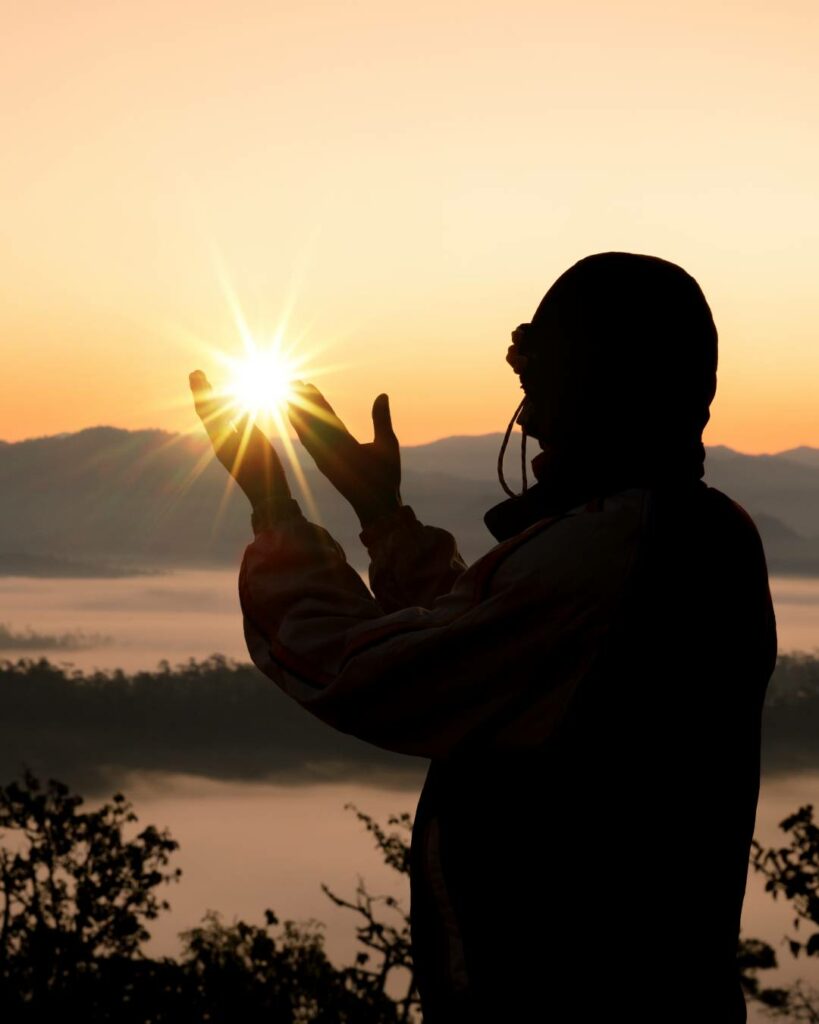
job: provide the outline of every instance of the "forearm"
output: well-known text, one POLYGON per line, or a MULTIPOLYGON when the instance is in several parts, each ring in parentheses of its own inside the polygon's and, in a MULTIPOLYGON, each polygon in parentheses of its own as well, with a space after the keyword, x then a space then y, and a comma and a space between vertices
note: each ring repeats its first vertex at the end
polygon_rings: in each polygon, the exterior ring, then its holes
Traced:
POLYGON ((437 598, 449 592, 467 567, 458 550, 456 541, 450 533, 442 529, 420 524, 410 506, 404 506, 379 519, 363 530, 360 536, 370 555, 369 577, 371 589, 385 610, 390 611, 413 606, 429 608, 437 598))
MULTIPOLYGON (((299 516, 261 531, 244 553, 239 586, 247 647, 256 666, 311 713, 336 728, 393 751, 430 757, 444 755, 484 718, 492 702, 486 693, 486 684, 501 668, 500 662, 491 666, 485 649, 471 639, 479 601, 468 583, 430 610, 415 606, 388 614, 348 564, 340 547, 327 532, 299 516), (467 635, 453 639, 452 629, 467 635)), ((492 608, 493 628, 485 622, 481 632, 492 648, 508 627, 512 608, 503 603, 492 608)))
POLYGON ((284 663, 291 665, 297 662, 306 678, 325 677, 336 669, 345 644, 348 627, 384 615, 383 611, 356 571, 347 562, 343 549, 326 530, 306 520, 300 513, 259 524, 254 541, 246 548, 239 576, 239 596, 245 620, 276 649, 282 652, 284 663))
POLYGON ((630 545, 588 524, 546 520, 536 531, 498 548, 458 575, 453 588, 427 608, 415 605, 388 613, 346 562, 343 552, 327 532, 300 517, 261 532, 247 550, 242 568, 240 590, 248 649, 256 666, 311 713, 336 728, 387 749, 432 758, 451 756, 471 743, 486 749, 512 749, 537 743, 554 732, 575 689, 596 656, 610 623, 611 589, 619 591, 630 545), (600 579, 578 571, 587 559, 606 568, 600 579), (577 552, 585 552, 578 566, 577 552))

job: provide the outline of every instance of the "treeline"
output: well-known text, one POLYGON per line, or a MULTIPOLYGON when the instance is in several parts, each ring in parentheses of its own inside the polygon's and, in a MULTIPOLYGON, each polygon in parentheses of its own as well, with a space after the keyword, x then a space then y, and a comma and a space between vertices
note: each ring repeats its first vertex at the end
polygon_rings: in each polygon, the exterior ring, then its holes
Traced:
POLYGON ((153 771, 187 773, 228 780, 272 780, 291 783, 357 779, 398 787, 419 787, 427 762, 385 751, 335 730, 311 716, 250 664, 237 664, 219 656, 170 667, 165 661, 153 672, 84 672, 59 666, 45 659, 0 662, 0 779, 15 777, 24 766, 43 777, 65 778, 84 792, 99 792, 132 772, 153 771))
MULTIPOLYGON (((396 787, 420 785, 426 761, 394 754, 333 730, 311 716, 250 665, 234 663, 216 656, 172 667, 164 662, 153 672, 86 673, 62 667, 43 659, 0 663, 0 778, 14 777, 25 765, 41 775, 68 779, 86 792, 96 792, 131 772, 150 771, 191 773, 221 779, 273 780, 295 783, 340 779, 360 779, 396 787)), ((772 775, 819 769, 819 656, 806 654, 782 654, 768 690, 763 720, 762 773, 772 775)), ((705 711, 709 694, 701 694, 705 711)))
POLYGON ((762 775, 777 775, 819 770, 819 649, 812 654, 803 652, 783 654, 778 657, 776 669, 768 688, 762 722, 762 775))
POLYGON ((58 634, 40 633, 29 627, 23 630, 15 630, 4 623, 0 623, 0 652, 45 651, 73 651, 105 646, 112 643, 112 637, 101 634, 90 634, 80 630, 74 630, 58 634))

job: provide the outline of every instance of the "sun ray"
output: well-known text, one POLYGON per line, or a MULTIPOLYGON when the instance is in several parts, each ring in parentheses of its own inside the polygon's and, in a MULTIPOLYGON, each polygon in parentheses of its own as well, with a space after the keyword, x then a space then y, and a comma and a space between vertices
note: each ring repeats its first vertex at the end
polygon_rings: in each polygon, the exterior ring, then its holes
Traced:
POLYGON ((291 439, 284 423, 284 417, 279 409, 274 415, 279 436, 300 491, 308 508, 309 513, 313 521, 321 525, 321 519, 319 511, 305 474, 298 457, 291 439))
POLYGON ((243 343, 247 354, 253 353, 256 348, 256 343, 248 325, 240 303, 230 280, 226 266, 216 246, 211 244, 211 254, 215 269, 216 276, 234 320, 238 332, 243 343))
MULTIPOLYGON (((288 404, 304 404, 295 387, 295 381, 311 381, 350 367, 347 361, 326 359, 326 354, 350 331, 317 337, 315 318, 292 329, 293 315, 312 253, 316 237, 310 237, 294 264, 277 320, 265 330, 251 328, 221 252, 212 241, 206 241, 219 290, 224 297, 241 346, 235 354, 179 324, 167 325, 175 342, 195 352, 200 365, 216 364, 220 371, 212 376, 214 405, 210 416, 218 418, 227 416, 232 424, 246 417, 247 427, 241 432, 234 458, 238 463, 246 454, 252 423, 273 440, 298 493, 313 521, 320 522, 320 516, 287 413, 288 404)), ((213 458, 213 448, 209 445, 206 451, 193 453, 192 464, 175 489, 174 504, 182 500, 206 470, 213 458)), ((236 483, 231 475, 226 482, 214 516, 213 532, 218 531, 236 483)), ((161 450, 201 434, 201 424, 194 422, 190 429, 181 432, 160 446, 161 450)), ((327 418, 324 409, 313 408, 318 418, 327 418)), ((186 405, 191 401, 187 395, 179 399, 179 405, 186 405)))
POLYGON ((310 415, 331 425, 337 422, 335 415, 327 411, 319 404, 309 399, 304 398, 303 396, 296 392, 291 399, 291 404, 309 413, 310 415))
POLYGON ((290 322, 298 297, 302 282, 312 256, 314 247, 321 232, 321 225, 316 223, 302 247, 299 255, 294 262, 286 298, 279 320, 279 330, 283 336, 289 327, 290 322))
POLYGON ((241 464, 250 439, 252 428, 252 421, 248 418, 244 425, 233 462, 233 469, 228 475, 225 487, 222 494, 213 523, 212 536, 215 534, 225 514, 230 495, 233 491, 235 483, 234 472, 241 464))
POLYGON ((181 500, 208 467, 213 460, 213 452, 211 446, 209 445, 196 460, 191 468, 179 485, 178 492, 177 501, 181 500))

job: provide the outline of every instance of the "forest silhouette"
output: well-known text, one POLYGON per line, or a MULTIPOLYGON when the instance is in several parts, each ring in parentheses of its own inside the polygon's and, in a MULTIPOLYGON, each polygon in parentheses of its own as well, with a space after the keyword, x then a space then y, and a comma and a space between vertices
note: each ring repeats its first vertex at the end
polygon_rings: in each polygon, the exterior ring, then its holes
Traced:
MULTIPOLYGON (((26 764, 44 776, 67 779, 87 793, 100 792, 135 771, 176 772, 229 780, 271 780, 294 784, 337 780, 378 781, 395 788, 418 788, 427 760, 387 751, 337 731, 320 722, 273 687, 251 666, 215 656, 209 659, 137 672, 83 672, 43 659, 0 662, 0 778, 11 778, 26 764)), ((767 692, 762 727, 762 775, 774 776, 819 769, 819 655, 799 652, 780 654, 767 692)))
MULTIPOLYGON (((139 828, 136 811, 121 792, 89 812, 80 796, 55 779, 44 783, 28 771, 0 789, 0 1001, 8 1024, 27 1024, 66 1017, 92 1023, 115 1020, 124 1024, 230 1024, 239 1020, 253 1024, 421 1024, 422 1018, 415 982, 408 915, 401 900, 371 894, 361 878, 351 899, 322 888, 331 901, 353 912, 359 949, 353 965, 336 966, 327 958, 320 921, 280 921, 272 909, 263 910, 263 925, 237 920, 227 924, 213 911, 180 935, 182 950, 178 957, 153 958, 144 952, 152 921, 169 908, 170 884, 180 881, 181 872, 170 864, 178 845, 169 832, 150 825, 139 828)), ((791 956, 819 957, 819 828, 813 822, 813 805, 805 805, 780 823, 788 844, 770 849, 753 842, 750 866, 765 876, 768 891, 789 901, 800 936, 787 938, 791 956)), ((819 1016, 819 991, 799 982, 785 988, 765 984, 765 972, 778 966, 776 950, 763 939, 740 936, 737 957, 744 994, 783 1020, 814 1022, 819 1016)), ((386 865, 408 878, 410 814, 391 815, 385 828, 366 813, 349 804, 372 837, 386 865)))

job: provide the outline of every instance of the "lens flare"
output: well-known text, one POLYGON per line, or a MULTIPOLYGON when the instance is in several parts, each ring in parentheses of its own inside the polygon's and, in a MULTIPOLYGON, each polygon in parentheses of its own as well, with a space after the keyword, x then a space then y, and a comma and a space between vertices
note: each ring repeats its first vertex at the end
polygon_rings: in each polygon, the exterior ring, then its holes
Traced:
POLYGON ((230 377, 225 386, 225 396, 230 405, 240 412, 249 414, 254 418, 262 414, 273 416, 280 411, 292 397, 292 382, 297 374, 297 367, 280 350, 272 349, 256 349, 250 352, 241 360, 231 360, 230 377))
MULTIPOLYGON (((227 422, 227 431, 239 429, 242 435, 236 456, 238 464, 244 460, 256 427, 260 428, 263 434, 276 437, 280 455, 286 458, 310 514, 318 522, 318 511, 294 448, 288 425, 288 405, 302 403, 295 385, 297 380, 318 372, 309 356, 316 353, 315 347, 309 354, 303 345, 293 343, 285 349, 282 331, 278 331, 269 342, 257 341, 246 330, 243 335, 246 350, 241 357, 213 350, 213 355, 223 368, 222 379, 216 381, 213 390, 213 417, 218 422, 227 422)), ((226 488, 223 506, 229 492, 226 488)), ((219 517, 224 509, 220 506, 219 517)))
MULTIPOLYGON (((218 251, 212 251, 218 281, 232 316, 243 353, 231 354, 224 347, 178 327, 185 344, 196 349, 194 365, 206 367, 216 363, 217 371, 205 375, 212 380, 203 403, 200 398, 199 414, 206 423, 225 431, 225 439, 240 430, 242 439, 235 452, 235 463, 240 465, 247 456, 251 440, 258 442, 260 432, 271 440, 280 457, 286 462, 313 521, 320 524, 320 516, 293 443, 289 406, 299 405, 320 417, 324 412, 299 392, 297 381, 312 381, 317 377, 346 368, 346 363, 329 364, 322 356, 328 348, 339 343, 341 335, 318 342, 308 338, 309 326, 294 334, 288 327, 296 297, 296 282, 274 329, 257 334, 251 329, 218 251)), ((186 492, 210 465, 214 454, 209 449, 200 457, 179 489, 186 492)), ((229 474, 222 500, 216 513, 214 530, 220 522, 233 488, 232 478, 229 474)), ((212 429, 208 429, 214 448, 219 444, 212 429)), ((181 434, 168 443, 175 443, 189 436, 181 434)), ((199 434, 201 424, 191 430, 199 434)))

